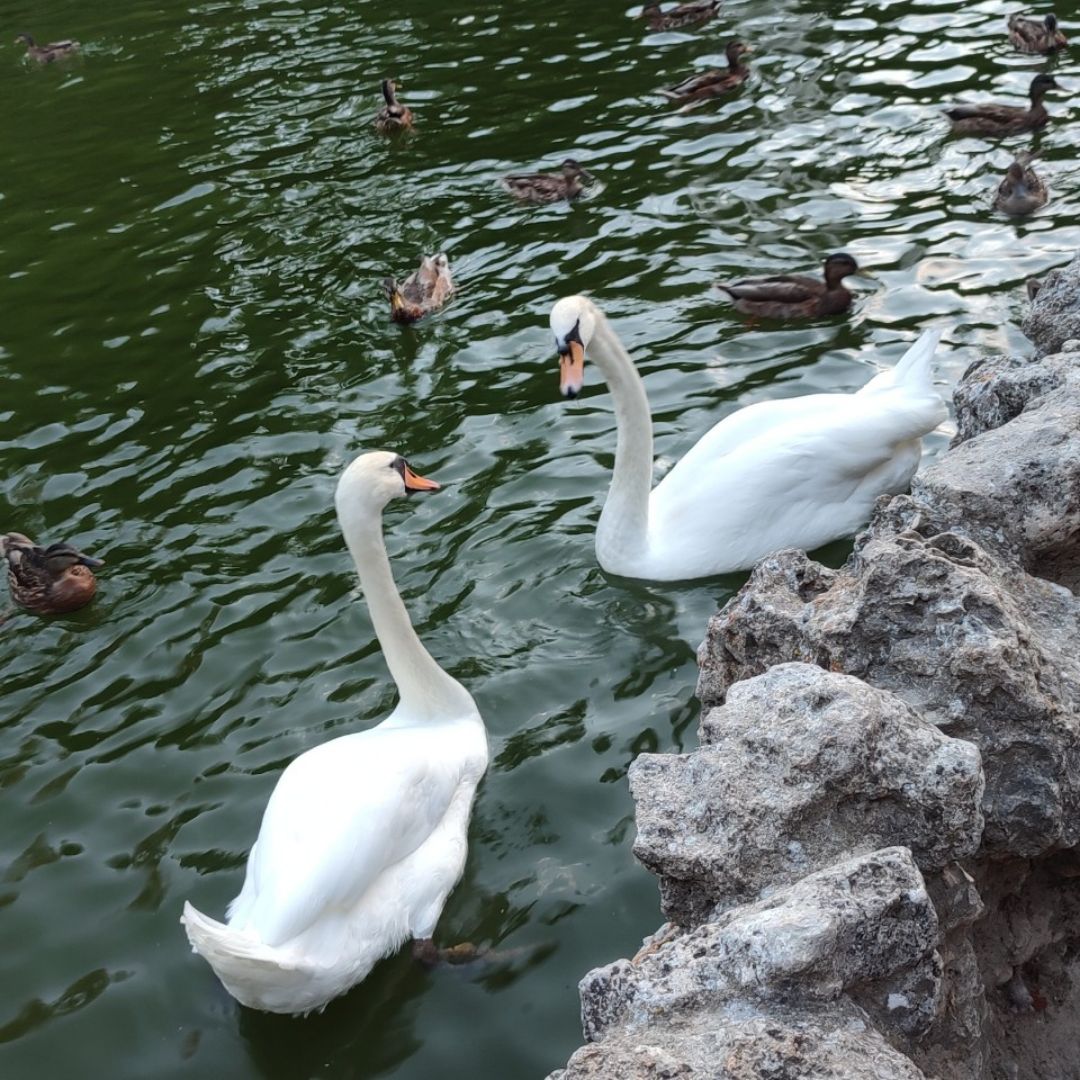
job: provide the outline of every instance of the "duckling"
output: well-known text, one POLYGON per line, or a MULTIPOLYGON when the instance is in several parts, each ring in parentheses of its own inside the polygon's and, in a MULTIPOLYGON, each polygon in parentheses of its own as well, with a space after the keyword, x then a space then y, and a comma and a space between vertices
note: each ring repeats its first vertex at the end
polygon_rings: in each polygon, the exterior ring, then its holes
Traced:
POLYGON ((666 11, 662 11, 658 2, 653 0, 644 4, 640 17, 648 20, 649 29, 656 31, 675 29, 699 24, 709 21, 717 15, 722 0, 697 0, 693 2, 683 3, 666 11))
POLYGON ((105 564, 103 560, 87 556, 68 543, 54 543, 43 549, 24 535, 13 532, 0 536, 0 558, 6 558, 8 582, 12 599, 18 606, 36 614, 55 614, 73 611, 89 603, 96 592, 96 581, 92 570, 105 564))
POLYGON ((80 48, 79 42, 72 40, 64 40, 39 46, 35 42, 32 36, 27 33, 19 33, 15 39, 15 43, 22 43, 26 45, 26 55, 30 58, 39 63, 45 64, 74 55, 80 48))
POLYGON ((446 253, 439 253, 434 256, 423 256, 419 267, 400 286, 392 276, 383 280, 383 287, 391 305, 391 319, 401 323, 412 323, 442 307, 454 293, 454 286, 446 253))
POLYGON ((660 91, 664 96, 678 101, 689 102, 730 92, 742 84, 749 74, 749 69, 741 59, 753 51, 741 41, 730 41, 726 48, 728 69, 713 68, 689 78, 678 84, 660 91))
POLYGON ((385 100, 385 104, 375 117, 374 124, 376 130, 383 134, 393 134, 413 130, 413 115, 410 109, 398 101, 396 94, 396 85, 394 80, 384 79, 381 84, 382 92, 385 100))
POLYGON ((962 105, 944 111, 951 121, 953 133, 960 135, 1005 135, 1037 129, 1046 125, 1049 115, 1043 103, 1043 99, 1048 91, 1059 86, 1051 75, 1039 74, 1032 81, 1029 88, 1030 108, 996 104, 962 105))
POLYGON ((852 302, 852 293, 842 285, 842 280, 847 276, 857 273, 859 268, 854 258, 846 253, 830 254, 823 262, 824 281, 802 275, 784 275, 740 281, 729 284, 717 283, 717 287, 728 294, 734 301, 735 308, 746 314, 782 319, 811 318, 836 314, 847 310, 852 302))
POLYGON ((1051 53, 1068 46, 1068 39, 1057 27, 1057 20, 1054 14, 1048 14, 1043 22, 1023 17, 1018 12, 1008 18, 1008 34, 1010 42, 1020 51, 1026 53, 1051 53))
POLYGON ((998 188, 994 201, 994 208, 1007 214, 1017 216, 1030 213, 1046 204, 1050 195, 1047 186, 1030 165, 1033 155, 1026 151, 1021 151, 1008 169, 998 188))
POLYGON ((595 177, 575 160, 568 158, 562 162, 559 173, 514 174, 503 177, 501 182, 504 188, 521 201, 539 203, 551 203, 562 200, 573 201, 580 197, 585 189, 585 183, 594 183, 595 177))

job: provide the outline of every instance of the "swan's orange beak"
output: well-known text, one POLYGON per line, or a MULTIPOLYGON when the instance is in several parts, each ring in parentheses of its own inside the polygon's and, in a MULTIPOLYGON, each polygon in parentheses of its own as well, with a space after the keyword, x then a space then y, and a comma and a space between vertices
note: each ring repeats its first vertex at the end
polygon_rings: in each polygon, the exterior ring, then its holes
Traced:
POLYGON ((435 481, 421 476, 417 474, 407 465, 404 466, 404 481, 407 494, 410 493, 424 491, 440 491, 441 485, 435 481))
POLYGON ((571 340, 566 343, 565 351, 560 350, 560 393, 567 398, 575 398, 582 391, 584 380, 584 347, 580 342, 571 340))

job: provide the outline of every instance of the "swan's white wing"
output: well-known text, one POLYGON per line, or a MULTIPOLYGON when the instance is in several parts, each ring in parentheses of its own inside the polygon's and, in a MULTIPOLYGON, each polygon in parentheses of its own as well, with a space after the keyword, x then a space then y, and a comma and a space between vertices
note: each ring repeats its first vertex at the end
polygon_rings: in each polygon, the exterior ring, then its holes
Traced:
POLYGON ((855 527, 877 495, 905 484, 918 459, 910 444, 938 424, 946 410, 937 394, 913 395, 900 388, 870 395, 814 395, 753 406, 721 422, 695 445, 652 492, 650 507, 650 544, 658 561, 681 562, 696 575, 715 571, 717 564, 731 568, 748 565, 766 552, 785 546, 814 547, 855 527))
POLYGON ((268 803, 257 840, 249 858, 247 878, 229 923, 255 932, 264 944, 282 945, 312 925, 326 910, 351 908, 381 872, 418 848, 442 819, 461 780, 461 762, 452 755, 431 754, 433 733, 422 728, 390 727, 338 738, 302 754, 284 771, 268 803))

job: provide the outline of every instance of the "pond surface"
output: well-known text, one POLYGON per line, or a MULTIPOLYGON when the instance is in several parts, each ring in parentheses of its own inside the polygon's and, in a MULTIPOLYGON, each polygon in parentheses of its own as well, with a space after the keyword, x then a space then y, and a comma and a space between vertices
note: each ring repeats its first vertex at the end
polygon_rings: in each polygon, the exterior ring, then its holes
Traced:
MULTIPOLYGON (((541 1078, 580 1042, 576 983, 589 967, 629 954, 658 921, 655 881, 632 860, 633 820, 625 770, 638 752, 686 750, 696 739, 695 652, 709 617, 745 578, 663 587, 605 578, 591 547, 615 447, 611 400, 593 370, 581 401, 561 403, 546 313, 560 294, 590 290, 635 354, 653 405, 661 472, 713 423, 744 404, 776 396, 857 388, 927 325, 945 328, 938 381, 946 394, 969 361, 992 350, 1022 349, 1023 279, 1065 261, 1080 246, 1076 170, 1080 137, 1064 94, 1049 103, 1056 120, 1036 138, 1055 201, 1032 219, 1013 223, 989 209, 999 174, 1029 138, 948 140, 939 105, 959 98, 1020 101, 1033 73, 1056 63, 1013 54, 1003 35, 1008 3, 729 1, 721 18, 699 32, 650 34, 621 6, 283 1, 2 4, 0 231, 0 528, 71 542, 108 559, 95 604, 62 620, 16 617, 0 628, 0 916, 4 945, 0 1072, 4 1077, 541 1078), (264 804, 282 768, 304 748, 378 722, 395 700, 331 509, 334 484, 346 461, 366 448, 395 448, 446 490, 390 509, 385 523, 396 575, 419 632, 435 656, 473 692, 489 725, 493 763, 476 802, 468 867, 440 922, 439 938, 496 948, 500 959, 482 968, 423 972, 404 953, 384 961, 359 988, 307 1021, 240 1010, 188 948, 177 919, 184 899, 217 916, 236 892, 264 804), (750 325, 719 300, 715 279, 814 266, 825 252, 850 250, 869 272, 851 316, 803 326, 750 325), (409 329, 390 325, 378 281, 437 248, 450 253, 461 291, 443 314, 409 329), (733 31, 754 46, 753 79, 732 98, 680 114, 653 92, 721 59, 733 31), (500 174, 556 163, 576 156, 602 183, 577 206, 519 207, 497 187, 500 174), (371 130, 382 76, 398 74, 418 120, 415 138, 387 142, 371 130), (9 40, 19 30, 84 42, 74 63, 32 70, 9 40)), ((947 444, 945 429, 925 440, 929 456, 947 444)), ((1074 60, 1055 69, 1079 89, 1074 60)))

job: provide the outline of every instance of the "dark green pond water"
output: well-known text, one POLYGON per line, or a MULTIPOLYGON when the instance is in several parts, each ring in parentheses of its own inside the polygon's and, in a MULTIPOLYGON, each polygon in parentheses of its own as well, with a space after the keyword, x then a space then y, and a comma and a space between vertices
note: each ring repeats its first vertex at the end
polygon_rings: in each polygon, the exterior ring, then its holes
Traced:
MULTIPOLYGON (((576 982, 588 968, 628 953, 658 922, 655 881, 632 860, 633 817, 624 774, 636 753, 692 746, 696 721, 694 652, 709 617, 743 578, 664 588, 604 578, 591 545, 615 447, 611 400, 593 373, 582 401, 560 403, 546 312, 560 294, 591 290, 635 353, 653 405, 661 470, 726 413, 763 397, 858 387, 924 325, 946 329, 938 380, 946 393, 971 358, 1022 345, 1022 279, 1063 261, 1080 245, 1076 173, 1080 135, 1065 94, 1049 105, 1056 120, 1037 138, 1055 201, 1032 220, 1014 224, 989 210, 998 175, 1027 140, 948 140, 938 106, 959 96, 1019 101, 1042 61, 1013 54, 1002 32, 1008 3, 729 2, 721 19, 697 34, 647 34, 621 5, 267 0, 111 4, 0 2, 0 288, 0 527, 75 543, 109 560, 95 604, 63 620, 17 617, 0 628, 0 924, 4 949, 0 1073, 4 1077, 528 1078, 545 1075, 580 1041, 576 982), (217 915, 236 892, 264 804, 283 766, 303 749, 382 719, 394 700, 331 508, 336 476, 360 449, 398 449, 447 490, 388 511, 388 541, 401 589, 430 651, 474 693, 489 726, 493 763, 476 802, 468 867, 442 918, 439 937, 497 948, 502 959, 483 968, 422 972, 404 954, 384 961, 358 989, 306 1021, 240 1010, 187 947, 178 919, 184 898, 217 915), (831 249, 850 250, 870 272, 851 317, 805 326, 749 326, 718 300, 714 279, 812 265, 831 249), (461 292, 443 314, 410 330, 390 325, 378 280, 440 247, 451 255, 461 292), (717 61, 734 30, 755 47, 751 83, 731 99, 681 115, 653 91, 717 61), (559 161, 579 157, 603 186, 575 207, 519 208, 496 185, 500 174, 559 161), (400 75, 418 122, 414 139, 387 143, 370 128, 385 74, 400 75), (10 40, 20 30, 83 41, 83 57, 69 65, 31 70, 10 40)), ((1055 69, 1077 89, 1076 61, 1055 69)), ((948 442, 944 430, 926 441, 931 456, 948 442)))

